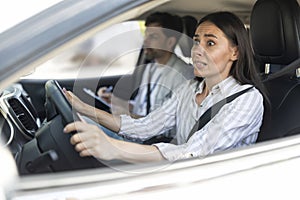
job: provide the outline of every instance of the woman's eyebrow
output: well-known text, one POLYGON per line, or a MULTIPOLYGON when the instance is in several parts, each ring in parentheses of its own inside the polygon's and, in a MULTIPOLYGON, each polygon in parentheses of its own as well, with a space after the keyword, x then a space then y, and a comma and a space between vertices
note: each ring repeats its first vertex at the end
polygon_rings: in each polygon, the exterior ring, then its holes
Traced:
POLYGON ((196 34, 192 37, 194 38, 198 38, 199 36, 199 34, 196 34))
MULTIPOLYGON (((218 39, 218 37, 216 35, 212 34, 204 34, 204 37, 212 37, 218 39)), ((199 34, 196 34, 192 37, 195 38, 199 38, 199 34)))
POLYGON ((204 37, 212 37, 218 39, 216 35, 212 34, 204 34, 204 37))

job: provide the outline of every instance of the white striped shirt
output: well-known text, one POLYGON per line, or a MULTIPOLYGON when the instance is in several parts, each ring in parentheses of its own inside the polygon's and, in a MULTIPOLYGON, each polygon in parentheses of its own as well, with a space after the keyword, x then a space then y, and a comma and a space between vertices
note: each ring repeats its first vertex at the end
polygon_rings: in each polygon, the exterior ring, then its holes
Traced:
POLYGON ((231 102, 224 105, 221 109, 203 128, 199 130, 187 141, 188 136, 195 123, 204 112, 219 101, 231 95, 251 86, 252 85, 240 85, 233 77, 229 77, 220 83, 214 86, 209 94, 203 101, 200 106, 196 104, 196 94, 202 93, 204 82, 200 82, 200 86, 197 82, 192 83, 189 81, 176 90, 171 99, 164 103, 162 107, 152 112, 146 117, 138 119, 133 119, 125 115, 121 115, 121 128, 119 134, 131 138, 136 138, 144 140, 153 136, 158 135, 176 126, 176 134, 177 144, 161 143, 154 144, 166 159, 171 161, 193 157, 202 157, 220 151, 252 144, 256 141, 259 130, 262 122, 263 114, 263 98, 259 91, 255 88, 251 89, 231 102))

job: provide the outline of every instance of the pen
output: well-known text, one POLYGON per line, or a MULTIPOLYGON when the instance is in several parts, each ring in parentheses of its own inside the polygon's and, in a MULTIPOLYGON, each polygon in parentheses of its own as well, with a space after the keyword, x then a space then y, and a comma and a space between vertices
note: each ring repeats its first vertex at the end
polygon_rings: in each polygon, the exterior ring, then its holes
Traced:
POLYGON ((113 86, 109 86, 105 91, 105 93, 108 93, 112 91, 113 90, 113 86))

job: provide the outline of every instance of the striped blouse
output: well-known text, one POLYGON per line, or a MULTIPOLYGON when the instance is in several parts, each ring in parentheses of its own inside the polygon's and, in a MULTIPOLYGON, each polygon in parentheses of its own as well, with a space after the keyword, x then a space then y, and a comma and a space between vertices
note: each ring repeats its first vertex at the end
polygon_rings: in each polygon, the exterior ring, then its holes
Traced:
POLYGON ((251 86, 252 85, 241 85, 231 76, 214 86, 206 98, 202 101, 201 105, 197 105, 196 100, 196 95, 203 92, 204 82, 189 81, 183 85, 174 92, 172 97, 159 108, 152 112, 146 117, 138 119, 133 119, 126 115, 121 115, 121 126, 119 134, 129 138, 144 140, 164 132, 176 126, 176 144, 166 143, 158 143, 154 144, 159 150, 165 159, 172 161, 194 157, 203 157, 216 152, 233 148, 245 146, 255 143, 262 121, 264 108, 263 107, 263 98, 259 91, 255 88, 251 89, 231 102, 224 105, 218 113, 201 129, 194 133, 192 137, 187 141, 188 136, 194 125, 202 114, 213 105, 219 101, 231 95, 251 86))

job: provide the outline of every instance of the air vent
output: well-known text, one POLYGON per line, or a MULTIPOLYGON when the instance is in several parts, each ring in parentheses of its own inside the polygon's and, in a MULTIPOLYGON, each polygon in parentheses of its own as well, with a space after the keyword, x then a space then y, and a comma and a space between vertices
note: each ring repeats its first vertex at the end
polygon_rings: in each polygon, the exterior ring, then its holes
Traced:
POLYGON ((20 99, 12 98, 8 100, 8 102, 11 107, 11 108, 15 114, 15 115, 17 118, 28 132, 31 134, 33 134, 38 128, 34 118, 33 117, 29 112, 19 100, 20 99))

